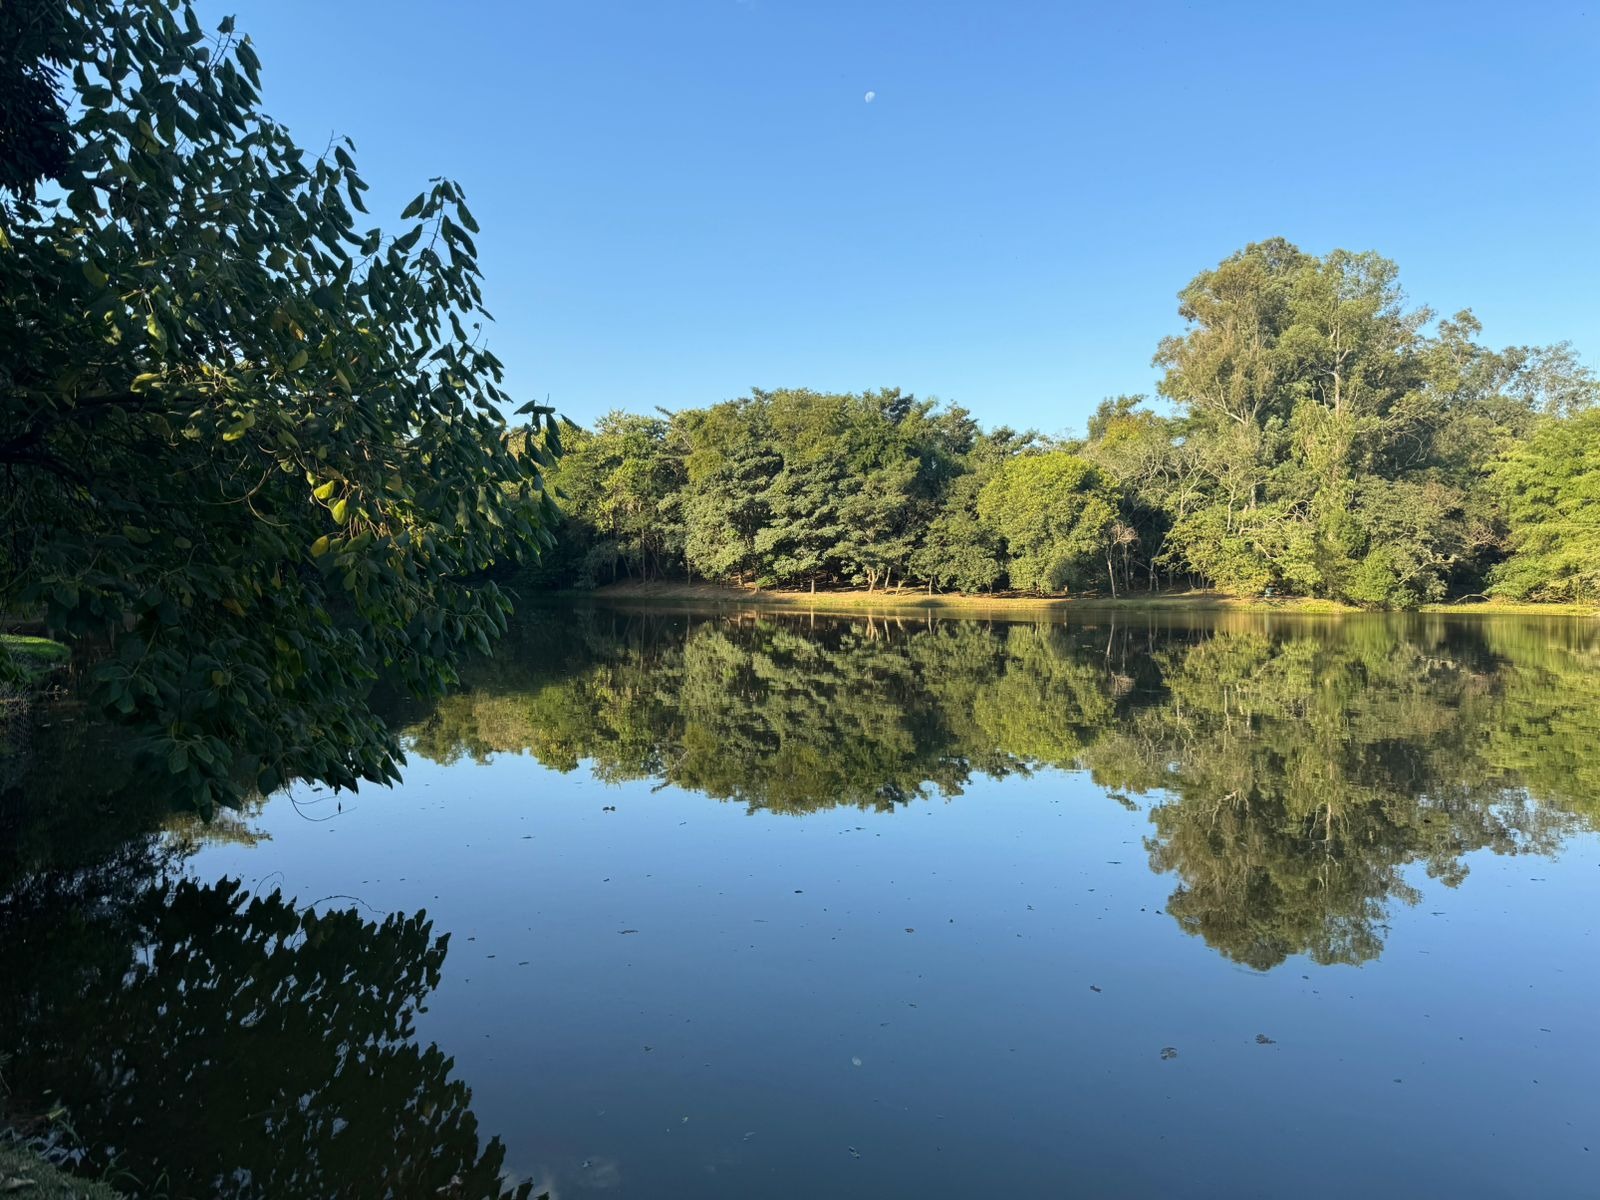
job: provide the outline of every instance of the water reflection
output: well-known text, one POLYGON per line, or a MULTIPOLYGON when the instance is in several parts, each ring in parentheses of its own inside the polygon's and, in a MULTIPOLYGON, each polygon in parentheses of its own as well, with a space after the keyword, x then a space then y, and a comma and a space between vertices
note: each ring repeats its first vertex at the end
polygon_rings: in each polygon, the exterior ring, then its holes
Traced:
POLYGON ((842 804, 883 811, 933 796, 958 796, 974 774, 998 777, 1051 767, 1086 770, 1116 798, 1146 800, 1152 828, 1145 842, 1151 868, 1175 880, 1167 910, 1180 926, 1231 959, 1264 971, 1299 953, 1323 963, 1361 963, 1381 954, 1390 905, 1417 901, 1404 870, 1415 863, 1450 887, 1464 879, 1469 852, 1550 853, 1600 812, 1594 733, 1600 726, 1600 644, 1590 623, 1454 622, 1426 618, 1275 621, 1253 617, 1077 625, 616 612, 535 611, 514 631, 510 644, 407 732, 410 752, 443 763, 525 751, 560 772, 586 766, 605 780, 653 779, 765 811, 797 814, 842 804))
POLYGON ((355 910, 299 908, 278 894, 248 896, 235 881, 167 883, 179 855, 166 838, 132 842, 91 870, 36 877, 0 901, 0 1028, 6 1035, 2 1118, 27 1133, 57 1136, 81 1168, 135 1195, 187 1198, 370 1197, 527 1198, 530 1189, 500 1180, 503 1149, 497 1139, 481 1145, 469 1090, 439 1047, 414 1040, 414 1017, 440 978, 448 946, 421 913, 369 919, 355 910))

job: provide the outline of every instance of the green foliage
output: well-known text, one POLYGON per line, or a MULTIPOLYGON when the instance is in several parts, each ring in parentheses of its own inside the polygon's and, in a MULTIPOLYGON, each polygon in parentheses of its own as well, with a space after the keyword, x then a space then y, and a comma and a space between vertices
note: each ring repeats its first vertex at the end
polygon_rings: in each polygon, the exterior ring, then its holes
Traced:
MULTIPOLYGON (((1473 341, 1480 328, 1469 312, 1433 324, 1431 311, 1406 308, 1395 265, 1373 253, 1333 252, 1319 260, 1280 239, 1249 246, 1191 282, 1179 297, 1189 332, 1163 341, 1155 361, 1166 369, 1160 391, 1180 410, 1172 429, 1187 480, 1177 488, 1163 472, 1130 475, 1130 494, 1169 513, 1172 523, 1160 555, 1165 562, 1226 590, 1249 592, 1270 588, 1379 606, 1408 607, 1478 581, 1506 547, 1498 498, 1482 481, 1486 464, 1529 429, 1540 413, 1577 413, 1594 401, 1597 382, 1565 346, 1488 351, 1473 341)), ((1086 453, 1111 460, 1118 451, 1109 433, 1086 453)))
POLYGON ((1006 570, 1013 587, 1046 595, 1064 590, 1070 584, 1081 587, 1109 555, 1109 536, 1116 519, 1116 498, 1087 460, 1060 451, 1019 457, 1007 463, 981 491, 977 505, 980 518, 1006 540, 1006 570))
POLYGON ((614 411, 601 418, 593 432, 579 430, 565 438, 562 456, 548 473, 548 483, 563 503, 558 554, 569 560, 568 574, 584 587, 612 581, 625 572, 628 577, 653 578, 682 566, 683 532, 672 503, 682 485, 682 458, 669 443, 669 426, 666 420, 614 411))
POLYGON ((1548 600, 1600 600, 1600 410, 1589 410, 1567 419, 1543 420, 1527 441, 1511 449, 1494 467, 1493 477, 1504 498, 1514 555, 1496 571, 1494 591, 1507 596, 1548 600))
POLYGON ((893 390, 855 394, 826 394, 803 390, 755 391, 750 397, 674 414, 667 420, 611 414, 593 432, 579 437, 555 477, 567 518, 562 534, 577 545, 572 582, 590 584, 623 577, 654 578, 675 570, 713 580, 776 586, 864 584, 870 588, 911 577, 932 578, 916 565, 926 531, 956 482, 965 477, 977 430, 963 410, 939 408, 893 390))
POLYGON ((941 508, 929 524, 911 560, 912 573, 936 586, 971 593, 988 592, 1004 577, 1004 545, 1000 535, 980 514, 978 507, 983 485, 983 476, 974 473, 960 476, 952 484, 941 508))
MULTIPOLYGON (((1507 503, 1521 456, 1488 478, 1489 467, 1541 428, 1575 422, 1600 397, 1600 383, 1567 345, 1487 349, 1470 311, 1444 319, 1406 304, 1395 264, 1372 252, 1333 251, 1320 259, 1276 238, 1247 247, 1194 279, 1179 295, 1187 332, 1163 340, 1156 356, 1172 416, 1145 407, 1141 396, 1109 397, 1093 414, 1082 442, 1048 444, 1003 428, 984 435, 964 410, 918 403, 895 390, 847 396, 783 389, 656 419, 609 416, 592 438, 606 465, 562 476, 576 549, 568 576, 584 583, 682 572, 709 580, 782 587, 908 584, 981 593, 1003 587, 1051 595, 1066 586, 1112 593, 1188 583, 1249 595, 1269 591, 1400 609, 1481 588, 1512 550, 1542 553, 1544 564, 1498 568, 1498 590, 1517 595, 1577 597, 1585 585, 1541 582, 1552 573, 1577 580, 1593 557, 1581 528, 1539 523, 1528 510, 1513 540, 1507 503), (619 505, 636 517, 631 523, 598 516, 619 505), (622 431, 627 420, 649 426, 643 439, 622 431)), ((1558 454, 1560 434, 1546 434, 1539 445, 1558 454)))
POLYGON ((483 647, 502 629, 509 602, 493 585, 471 586, 477 573, 548 543, 552 511, 538 473, 549 450, 507 432, 500 364, 478 341, 482 312, 473 218, 457 185, 437 179, 411 202, 393 236, 360 220, 365 189, 347 141, 311 157, 258 108, 260 61, 229 21, 207 35, 186 2, 68 0, 51 6, 48 45, 31 44, 39 74, 61 64, 69 114, 66 157, 35 176, 54 180, 41 200, 28 180, 0 183, 0 479, 8 525, 0 608, 41 614, 50 632, 100 659, 88 682, 91 703, 142 733, 152 786, 208 808, 303 773, 345 787, 395 776, 397 745, 364 699, 374 678, 390 674, 423 694, 450 684, 463 651, 483 647))

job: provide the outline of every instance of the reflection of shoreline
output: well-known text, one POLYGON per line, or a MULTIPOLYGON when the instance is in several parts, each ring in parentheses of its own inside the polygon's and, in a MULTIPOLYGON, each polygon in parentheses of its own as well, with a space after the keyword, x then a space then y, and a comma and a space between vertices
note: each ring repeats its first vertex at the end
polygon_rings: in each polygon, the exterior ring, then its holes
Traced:
MULTIPOLYGON (((1127 597, 1083 596, 1040 597, 1023 594, 930 593, 919 589, 834 589, 815 591, 746 588, 716 584, 639 582, 610 584, 594 590, 528 594, 527 599, 537 604, 566 605, 600 602, 609 605, 685 606, 688 610, 703 610, 708 604, 832 613, 929 611, 960 613, 964 615, 1116 613, 1243 613, 1300 616, 1381 615, 1338 601, 1298 597, 1270 598, 1206 591, 1142 594, 1127 597)), ((1426 604, 1414 611, 1427 614, 1578 617, 1600 620, 1600 606, 1581 603, 1495 601, 1426 604)))
POLYGON ((1402 872, 1417 863, 1448 886, 1461 881, 1469 852, 1552 853, 1572 830, 1593 827, 1600 777, 1589 736, 1600 721, 1600 633, 1582 622, 1455 622, 1427 615, 1318 622, 1233 614, 1187 620, 982 621, 857 613, 850 617, 745 610, 680 611, 595 607, 534 610, 509 633, 500 654, 469 672, 466 686, 405 731, 410 752, 445 763, 525 752, 555 771, 592 770, 602 781, 653 780, 771 814, 799 815, 838 805, 885 811, 932 796, 959 796, 972 778, 1023 775, 1044 767, 1086 770, 1109 795, 1151 797, 1150 868, 1175 880, 1170 916, 1230 958, 1263 969, 1303 952, 1322 962, 1365 962, 1381 952, 1388 904, 1413 901, 1402 872))

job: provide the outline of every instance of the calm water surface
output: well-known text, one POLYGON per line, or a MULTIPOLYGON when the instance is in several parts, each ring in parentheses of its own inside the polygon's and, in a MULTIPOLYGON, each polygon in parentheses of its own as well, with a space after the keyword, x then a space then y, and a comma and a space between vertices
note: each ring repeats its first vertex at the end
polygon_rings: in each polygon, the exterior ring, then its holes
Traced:
MULTIPOLYGON (((225 1149, 180 1158, 176 1194, 382 1194, 378 1179, 351 1186, 345 1159, 423 1157, 447 1179, 498 1165, 475 1156, 497 1134, 505 1171, 560 1196, 1579 1196, 1600 1194, 1600 1057, 1593 1023, 1600 975, 1600 636, 1589 622, 1357 618, 1076 619, 1072 624, 611 611, 535 610, 458 696, 406 716, 410 764, 400 787, 341 796, 302 786, 204 831, 178 822, 142 850, 199 885, 111 922, 102 903, 36 921, 6 1002, 26 1028, 16 1073, 39 1092, 80 1098, 118 1071, 143 1072, 151 1089, 203 1088, 225 1149), (297 933, 287 898, 328 917, 297 933), (267 1167, 290 1138, 297 1165, 267 1167), (262 1019, 272 1005, 310 1016, 262 1019)), ((105 1140, 138 1143, 146 1112, 101 1111, 105 1140)))

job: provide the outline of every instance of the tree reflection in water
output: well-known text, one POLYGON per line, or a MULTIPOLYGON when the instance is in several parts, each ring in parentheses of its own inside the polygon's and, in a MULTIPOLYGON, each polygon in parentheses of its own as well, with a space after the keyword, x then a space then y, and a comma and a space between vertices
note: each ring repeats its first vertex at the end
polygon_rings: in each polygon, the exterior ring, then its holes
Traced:
POLYGON ((299 909, 280 895, 250 896, 235 881, 162 883, 173 863, 152 841, 136 842, 92 870, 38 877, 14 890, 0 906, 0 1026, 6 1037, 4 1116, 39 1130, 46 1112, 64 1118, 78 1167, 136 1195, 188 1198, 377 1197, 527 1198, 531 1186, 502 1180, 503 1149, 497 1139, 481 1145, 468 1090, 438 1046, 417 1044, 412 1021, 439 980, 448 938, 435 936, 424 914, 368 920, 357 912, 299 909))
POLYGON ((1494 620, 1475 624, 1429 617, 1308 619, 1244 616, 1063 625, 883 617, 843 619, 788 615, 534 611, 467 683, 409 728, 410 751, 442 762, 524 751, 561 772, 586 764, 603 780, 653 779, 767 812, 802 813, 839 804, 886 810, 934 795, 958 796, 973 774, 997 777, 1052 768, 1088 771, 1114 797, 1146 797, 1152 830, 1146 841, 1151 868, 1176 879, 1168 910, 1180 926, 1234 960, 1264 970, 1302 952, 1321 962, 1361 963, 1380 954, 1390 905, 1417 900, 1405 872, 1415 864, 1451 887, 1466 875, 1469 852, 1552 853, 1569 831, 1593 823, 1600 784, 1592 732, 1600 726, 1600 642, 1589 622, 1494 620))
MULTIPOLYGON (((1378 956, 1394 905, 1415 903, 1417 869, 1451 887, 1462 882, 1471 852, 1548 854, 1600 816, 1600 641, 1590 623, 1361 618, 1324 620, 1229 617, 1078 624, 624 612, 533 610, 456 694, 409 719, 409 752, 445 762, 512 751, 609 780, 654 780, 772 814, 802 814, 838 804, 888 812, 935 796, 958 797, 970 780, 1058 769, 1086 772, 1106 795, 1148 812, 1148 864, 1174 881, 1167 910, 1178 925, 1231 959, 1264 971, 1299 953, 1324 963, 1360 963, 1378 956)), ((186 1197, 527 1197, 530 1187, 505 1180, 501 1143, 481 1140, 466 1087, 437 1046, 417 1044, 413 1020, 439 981, 448 946, 425 917, 303 910, 279 895, 249 896, 235 883, 174 882, 191 841, 151 797, 130 796, 109 755, 52 751, 46 738, 0 772, 0 1029, 6 1037, 0 1116, 16 1122, 64 1113, 78 1165, 140 1194, 186 1197)), ((252 836, 248 823, 209 825, 205 838, 252 836)))

